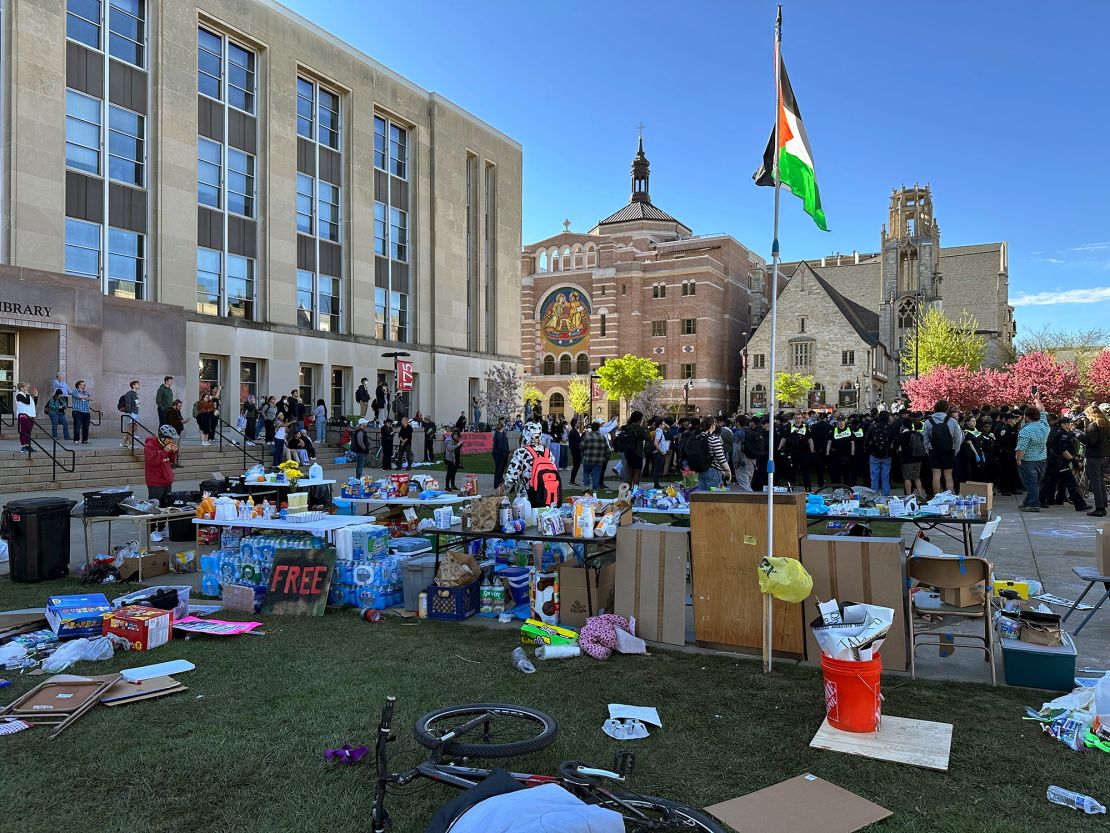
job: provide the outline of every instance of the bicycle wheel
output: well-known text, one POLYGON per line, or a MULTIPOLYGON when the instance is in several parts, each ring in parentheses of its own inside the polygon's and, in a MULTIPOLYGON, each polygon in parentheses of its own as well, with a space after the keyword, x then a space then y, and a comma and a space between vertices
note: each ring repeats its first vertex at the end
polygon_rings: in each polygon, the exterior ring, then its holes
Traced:
POLYGON ((602 802, 597 805, 616 811, 624 816, 626 833, 690 833, 690 831, 703 831, 703 833, 728 833, 725 827, 702 813, 679 803, 658 797, 619 792, 614 792, 614 796, 646 817, 647 821, 636 818, 616 802, 602 802))
POLYGON ((537 710, 526 707, 501 704, 462 704, 438 709, 421 716, 414 725, 414 738, 427 749, 441 748, 447 756, 482 758, 504 758, 525 755, 545 749, 554 742, 558 728, 553 718, 537 710), (486 714, 492 715, 491 719, 465 736, 473 739, 473 743, 454 739, 441 744, 442 737, 467 722, 486 714))

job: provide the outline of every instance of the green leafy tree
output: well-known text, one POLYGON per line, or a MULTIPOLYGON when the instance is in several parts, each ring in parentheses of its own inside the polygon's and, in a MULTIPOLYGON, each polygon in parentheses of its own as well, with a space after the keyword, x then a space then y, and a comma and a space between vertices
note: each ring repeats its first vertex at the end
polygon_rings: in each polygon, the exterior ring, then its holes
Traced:
POLYGON ((796 406, 805 403, 807 395, 813 386, 813 376, 799 373, 791 373, 781 372, 776 375, 775 384, 775 391, 780 404, 790 404, 796 406))
POLYGON ((609 397, 629 402, 644 390, 651 381, 659 378, 658 366, 653 360, 628 354, 622 357, 610 359, 598 369, 599 387, 607 393, 609 397))
POLYGON ((526 413, 525 416, 526 421, 530 417, 532 408, 542 402, 543 398, 542 394, 537 386, 531 382, 525 381, 522 385, 521 391, 526 413))
POLYGON ((916 330, 908 333, 900 361, 903 374, 925 374, 938 367, 965 367, 974 371, 981 367, 985 349, 985 337, 976 334, 977 321, 965 311, 958 322, 946 317, 942 311, 934 307, 930 308, 918 317, 916 330))
POLYGON ((570 381, 568 388, 568 400, 574 414, 579 415, 588 415, 590 408, 590 384, 588 380, 578 376, 574 376, 570 381))

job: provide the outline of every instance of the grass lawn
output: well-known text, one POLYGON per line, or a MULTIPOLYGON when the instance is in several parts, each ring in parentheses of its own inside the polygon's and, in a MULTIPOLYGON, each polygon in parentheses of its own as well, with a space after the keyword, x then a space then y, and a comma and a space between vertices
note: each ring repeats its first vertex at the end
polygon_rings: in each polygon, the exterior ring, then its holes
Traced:
MULTIPOLYGON (((583 659, 541 665, 536 675, 521 675, 508 663, 515 632, 389 617, 378 625, 363 623, 349 610, 311 619, 269 617, 264 637, 178 639, 148 654, 119 655, 107 663, 80 663, 75 672, 96 673, 176 658, 190 659, 198 668, 180 677, 190 690, 161 699, 110 709, 97 707, 51 743, 42 727, 1 739, 0 776, 6 800, 0 831, 84 830, 111 831, 287 831, 367 829, 372 801, 372 763, 346 767, 324 762, 323 749, 345 743, 370 744, 383 697, 396 694, 401 740, 391 750, 398 768, 418 760, 409 730, 416 716, 436 706, 471 700, 526 703, 553 714, 562 729, 554 747, 519 766, 545 772, 569 757, 608 765, 616 748, 633 748, 638 757, 632 787, 702 807, 809 771, 892 809, 896 815, 875 829, 885 831, 1008 833, 1096 830, 1107 823, 1046 803, 1045 788, 1052 782, 1102 798, 1110 797, 1110 755, 1071 752, 1021 720, 1022 707, 1043 702, 1039 692, 963 684, 884 679, 886 713, 955 723, 951 771, 944 774, 808 748, 824 714, 819 672, 786 662, 766 677, 757 664, 726 657, 654 651, 651 657, 617 657, 606 663, 583 659), (646 740, 618 744, 600 732, 608 701, 658 706, 665 725, 646 740)), ((433 786, 390 799, 397 831, 420 832, 434 808, 454 794, 445 787, 433 786)), ((80 591, 75 581, 20 586, 0 582, 0 610, 42 604, 48 593, 80 591)), ((17 677, 2 698, 7 701, 27 690, 40 678, 17 677)))

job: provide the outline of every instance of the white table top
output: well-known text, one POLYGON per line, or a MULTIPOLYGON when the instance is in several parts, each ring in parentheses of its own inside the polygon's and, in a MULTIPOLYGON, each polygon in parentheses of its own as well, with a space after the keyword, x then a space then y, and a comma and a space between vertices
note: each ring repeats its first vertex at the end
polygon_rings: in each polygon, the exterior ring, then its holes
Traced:
POLYGON ((294 484, 288 481, 285 482, 249 480, 244 477, 242 486, 253 487, 280 487, 299 488, 303 486, 313 486, 332 485, 337 482, 333 479, 317 479, 303 478, 299 480, 294 484))
POLYGON ((382 499, 378 498, 351 498, 340 495, 336 498, 354 504, 401 506, 426 507, 440 507, 456 505, 468 501, 478 499, 482 495, 466 496, 459 496, 453 495, 429 499, 424 499, 409 497, 402 497, 382 499))
POLYGON ((664 509, 632 506, 631 511, 635 514, 677 515, 684 515, 688 516, 690 512, 689 506, 683 506, 670 509, 664 509))
POLYGON ((363 524, 367 522, 365 517, 345 515, 329 515, 316 521, 310 522, 292 522, 278 518, 267 520, 258 518, 247 520, 242 519, 218 520, 212 520, 196 518, 192 521, 196 525, 234 527, 246 527, 256 529, 263 529, 287 531, 300 531, 316 533, 327 533, 343 527, 363 524))

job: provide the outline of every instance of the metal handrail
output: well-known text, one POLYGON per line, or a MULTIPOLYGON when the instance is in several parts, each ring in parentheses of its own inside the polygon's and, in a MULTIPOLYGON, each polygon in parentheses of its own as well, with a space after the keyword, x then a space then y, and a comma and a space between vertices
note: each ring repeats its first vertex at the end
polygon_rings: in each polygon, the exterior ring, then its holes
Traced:
POLYGON ((248 458, 255 463, 265 465, 265 461, 264 457, 257 456, 252 452, 248 452, 247 447, 247 439, 246 435, 216 413, 217 423, 217 431, 219 438, 219 448, 222 453, 223 449, 225 427, 235 434, 238 434, 242 439, 241 441, 229 440, 230 443, 239 447, 242 453, 242 469, 244 472, 248 469, 247 462, 248 458))
MULTIPOLYGON (((74 473, 76 464, 76 456, 74 450, 63 445, 51 434, 49 437, 51 444, 50 450, 32 435, 27 438, 33 446, 50 457, 52 462, 52 480, 56 480, 58 467, 65 473, 74 473), (68 468, 58 457, 59 449, 63 453, 68 453, 70 457, 70 463, 68 468)), ((38 421, 32 419, 32 433, 36 428, 46 434, 46 429, 38 421)))
MULTIPOLYGON (((120 432, 121 436, 131 434, 126 429, 130 423, 146 432, 150 436, 157 438, 157 433, 153 431, 136 419, 132 419, 129 414, 120 414, 120 432)), ((131 450, 135 450, 133 440, 131 450)))

